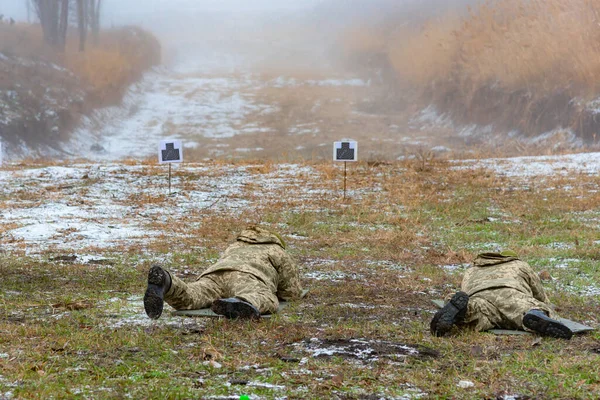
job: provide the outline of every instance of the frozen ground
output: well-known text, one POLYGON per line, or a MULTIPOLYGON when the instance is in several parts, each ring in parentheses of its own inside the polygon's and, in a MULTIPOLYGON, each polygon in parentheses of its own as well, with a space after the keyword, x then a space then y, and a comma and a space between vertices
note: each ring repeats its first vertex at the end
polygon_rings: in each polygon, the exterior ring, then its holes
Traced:
MULTIPOLYGON (((84 252, 92 248, 109 250, 116 246, 144 246, 166 234, 185 234, 180 230, 170 228, 179 224, 178 218, 193 224, 193 216, 206 210, 234 215, 275 200, 284 193, 294 192, 299 208, 313 207, 312 201, 332 195, 323 184, 323 176, 316 167, 294 164, 278 164, 265 173, 254 173, 254 169, 262 166, 205 163, 180 165, 174 169, 172 182, 173 194, 169 195, 167 181, 167 170, 165 166, 106 163, 89 163, 66 166, 29 167, 22 164, 5 164, 0 171, 0 196, 3 200, 0 215, 1 236, 4 250, 23 250, 30 254, 38 254, 50 249, 84 252), (193 181, 178 173, 179 169, 187 175, 193 176, 193 181)), ((583 153, 572 155, 460 161, 458 168, 488 168, 513 180, 536 179, 559 175, 597 174, 600 169, 600 153, 583 153)), ((314 272, 313 279, 342 279, 347 277, 343 271, 314 272)), ((380 189, 364 187, 352 191, 353 197, 380 189)))
POLYGON ((186 76, 166 68, 159 68, 145 75, 141 82, 131 87, 124 99, 122 105, 98 110, 89 118, 85 120, 82 127, 74 133, 75 142, 70 152, 92 159, 116 159, 128 157, 143 157, 155 154, 159 140, 176 137, 188 139, 184 142, 187 147, 195 147, 194 136, 209 138, 224 138, 246 133, 252 133, 264 129, 244 123, 246 117, 252 113, 266 114, 278 111, 275 107, 255 102, 250 93, 259 83, 251 75, 229 76, 186 76))
MULTIPOLYGON (((15 168, 0 170, 0 196, 4 199, 0 214, 0 220, 3 226, 2 237, 5 249, 25 248, 29 255, 49 249, 78 251, 90 248, 107 249, 117 246, 142 246, 170 232, 169 226, 179 216, 191 216, 209 208, 213 212, 234 214, 257 204, 244 199, 251 190, 257 191, 257 202, 274 200, 280 192, 295 186, 298 176, 308 177, 309 181, 318 179, 318 173, 309 167, 292 164, 279 165, 272 173, 257 175, 252 174, 250 166, 236 168, 231 166, 206 164, 184 165, 186 173, 198 176, 189 189, 181 189, 184 183, 174 170, 172 182, 173 193, 169 197, 166 168, 108 163, 104 164, 79 164, 67 167, 61 166, 38 168, 15 168), (168 206, 156 206, 151 199, 166 199, 168 206)), ((323 189, 309 187, 297 194, 298 201, 323 195, 323 189)))
POLYGON ((558 156, 515 157, 511 158, 495 158, 476 160, 466 160, 460 163, 464 166, 470 168, 484 167, 492 170, 499 175, 514 178, 525 178, 555 176, 572 176, 578 174, 583 174, 594 175, 600 173, 600 153, 593 152, 558 156))
MULTIPOLYGON (((361 79, 339 77, 316 79, 299 79, 284 76, 266 78, 259 74, 235 69, 240 60, 218 60, 233 66, 217 70, 209 58, 202 63, 185 62, 171 68, 160 67, 146 74, 140 82, 131 86, 120 105, 97 110, 90 116, 85 118, 73 135, 66 149, 71 155, 94 160, 118 160, 124 158, 142 158, 156 155, 159 141, 166 139, 183 139, 184 147, 193 149, 203 146, 215 147, 211 155, 260 152, 265 148, 260 146, 237 147, 222 142, 226 139, 246 135, 277 134, 278 125, 271 121, 278 120, 282 105, 280 101, 271 99, 270 103, 264 103, 256 94, 269 90, 293 91, 299 88, 349 88, 367 86, 361 79)), ((287 130, 292 134, 319 133, 319 128, 314 126, 314 121, 303 121, 291 122, 287 130)), ((319 108, 318 102, 313 106, 319 108)))

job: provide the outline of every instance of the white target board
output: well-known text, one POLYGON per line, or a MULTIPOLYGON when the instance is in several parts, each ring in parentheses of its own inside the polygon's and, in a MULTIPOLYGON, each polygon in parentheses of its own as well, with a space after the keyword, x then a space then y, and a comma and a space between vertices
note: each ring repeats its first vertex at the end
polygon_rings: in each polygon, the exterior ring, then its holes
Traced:
POLYGON ((352 140, 343 140, 334 142, 333 151, 333 160, 336 161, 353 162, 358 160, 357 154, 358 150, 358 146, 356 141, 352 140))
POLYGON ((167 163, 181 163, 183 160, 183 148, 181 140, 162 140, 159 145, 158 154, 159 164, 167 163))

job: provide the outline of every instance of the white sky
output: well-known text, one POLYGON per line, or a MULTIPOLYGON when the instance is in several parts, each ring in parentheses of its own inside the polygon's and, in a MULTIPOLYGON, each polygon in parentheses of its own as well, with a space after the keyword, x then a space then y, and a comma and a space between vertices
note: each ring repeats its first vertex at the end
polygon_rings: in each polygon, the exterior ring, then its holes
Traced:
MULTIPOLYGON (((315 5, 325 0, 103 0, 105 12, 108 18, 113 18, 119 20, 123 16, 128 16, 135 14, 161 13, 167 11, 172 11, 178 8, 195 10, 216 11, 239 11, 243 12, 262 11, 275 11, 305 9, 315 5)), ((0 14, 20 20, 26 20, 26 13, 25 0, 0 0, 0 14)))
POLYGON ((107 9, 116 10, 120 9, 127 12, 146 8, 152 10, 157 11, 157 9, 174 9, 180 7, 199 10, 232 11, 278 10, 286 10, 308 8, 324 0, 125 0, 104 0, 106 4, 107 9))

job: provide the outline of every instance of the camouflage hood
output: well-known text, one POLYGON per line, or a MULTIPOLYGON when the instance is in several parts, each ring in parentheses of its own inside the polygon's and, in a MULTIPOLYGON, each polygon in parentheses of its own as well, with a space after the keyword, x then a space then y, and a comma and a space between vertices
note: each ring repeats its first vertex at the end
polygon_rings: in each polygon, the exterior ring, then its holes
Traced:
POLYGON ((283 240, 278 234, 257 226, 251 226, 242 231, 237 237, 237 240, 240 241, 252 244, 276 244, 284 249, 286 248, 285 244, 283 240))
POLYGON ((516 260, 519 260, 515 253, 514 257, 513 255, 514 253, 510 254, 498 253, 480 253, 472 264, 476 267, 483 267, 501 264, 504 263, 516 260))

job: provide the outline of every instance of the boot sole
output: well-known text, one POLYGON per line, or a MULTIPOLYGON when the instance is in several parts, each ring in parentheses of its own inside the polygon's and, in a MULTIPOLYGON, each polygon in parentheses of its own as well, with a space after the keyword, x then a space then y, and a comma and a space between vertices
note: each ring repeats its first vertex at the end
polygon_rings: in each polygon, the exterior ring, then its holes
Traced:
POLYGON ((462 321, 466 313, 469 299, 469 296, 463 292, 457 292, 445 306, 436 313, 430 324, 431 333, 435 336, 442 336, 449 332, 455 324, 462 321))
POLYGON ((152 267, 148 274, 148 286, 143 299, 146 314, 152 319, 158 319, 162 313, 164 305, 163 293, 164 271, 159 267, 152 267))
POLYGON ((552 338, 570 339, 573 335, 572 331, 568 327, 557 321, 552 319, 549 317, 532 314, 526 314, 523 318, 523 325, 529 329, 544 336, 554 337, 552 338))
POLYGON ((210 309, 217 314, 222 315, 230 319, 257 319, 260 317, 252 306, 243 302, 233 302, 222 299, 214 301, 210 309))

